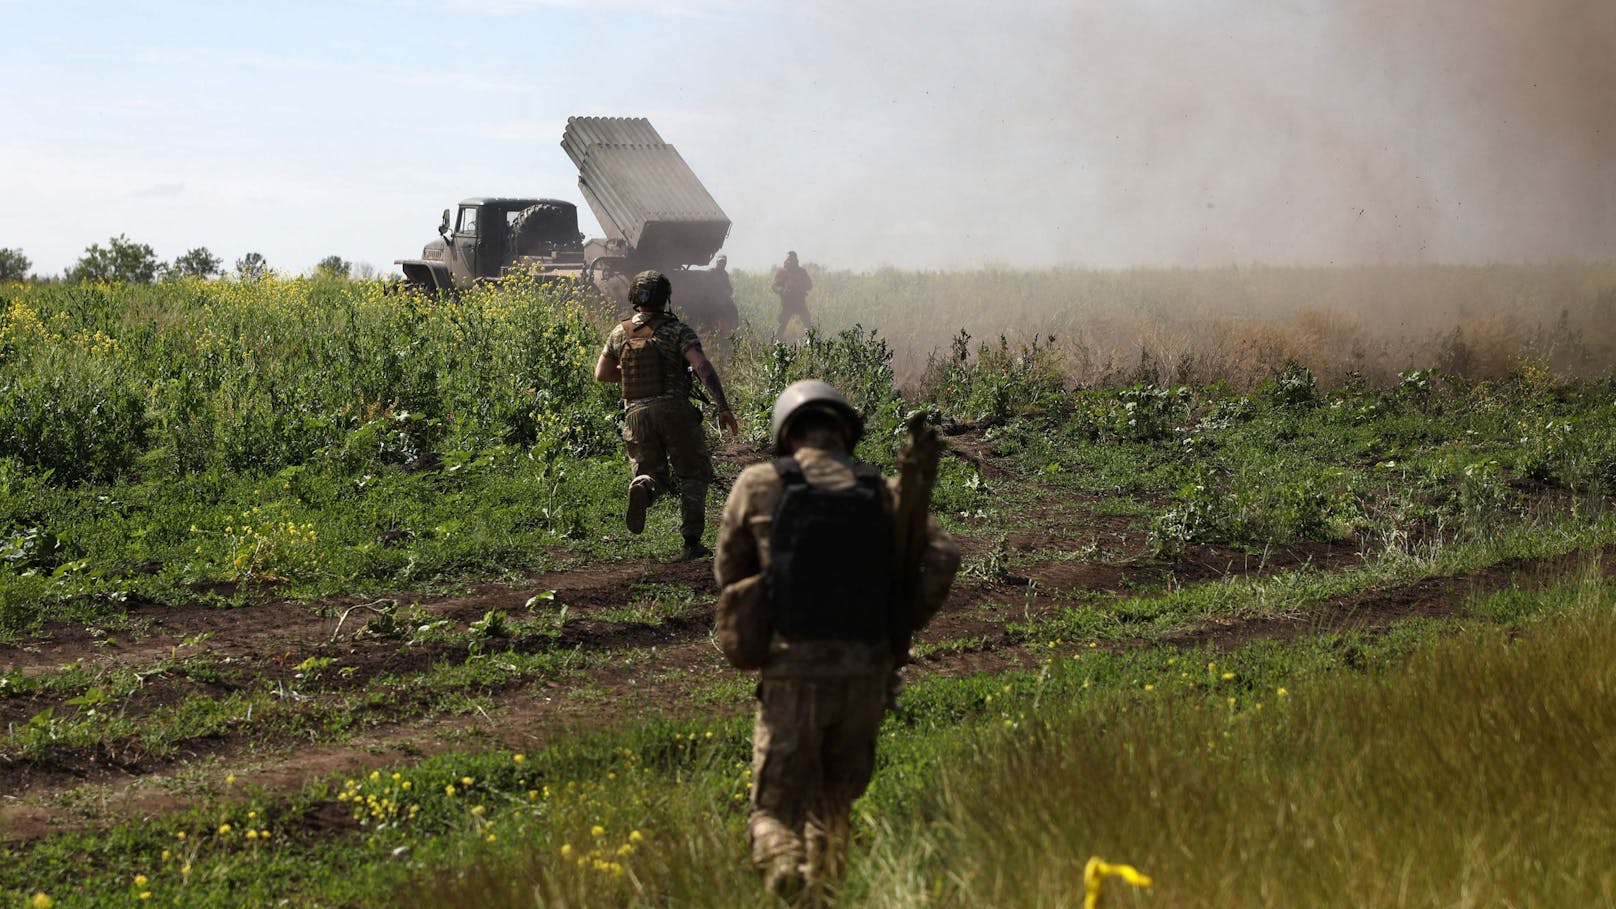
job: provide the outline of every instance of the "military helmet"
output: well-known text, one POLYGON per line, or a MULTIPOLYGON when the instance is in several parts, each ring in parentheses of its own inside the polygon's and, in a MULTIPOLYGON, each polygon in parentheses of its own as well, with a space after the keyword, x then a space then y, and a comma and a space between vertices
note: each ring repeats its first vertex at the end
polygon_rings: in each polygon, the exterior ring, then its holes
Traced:
POLYGON ((791 420, 805 409, 827 410, 840 416, 848 427, 850 448, 862 437, 864 430, 863 420, 851 403, 829 383, 816 379, 803 379, 788 385, 778 397, 773 409, 771 431, 776 454, 786 454, 785 442, 791 420))
POLYGON ((671 296, 671 283, 665 275, 655 270, 645 270, 636 275, 631 285, 629 297, 630 302, 635 308, 661 309, 666 306, 671 296))

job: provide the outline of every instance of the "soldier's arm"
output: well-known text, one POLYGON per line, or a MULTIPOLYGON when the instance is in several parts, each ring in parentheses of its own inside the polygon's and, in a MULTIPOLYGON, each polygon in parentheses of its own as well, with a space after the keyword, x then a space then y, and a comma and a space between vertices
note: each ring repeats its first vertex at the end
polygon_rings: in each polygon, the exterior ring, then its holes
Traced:
POLYGON ((695 345, 685 349, 685 358, 696 374, 702 381, 720 412, 729 412, 731 409, 717 373, 699 345, 695 345))
POLYGON ((744 474, 735 484, 725 505, 718 530, 714 563, 714 576, 720 588, 760 573, 762 569, 757 543, 748 520, 748 507, 750 483, 744 474))
POLYGON ((685 348, 685 358, 704 385, 718 409, 720 423, 724 429, 732 433, 738 432, 738 425, 716 370, 705 356, 699 344, 685 348))
MULTIPOLYGON (((922 628, 936 615, 945 602, 962 559, 958 546, 950 535, 944 531, 934 515, 927 515, 926 545, 921 557, 919 584, 915 605, 915 630, 922 628)), ((901 484, 898 478, 889 478, 888 483, 892 493, 891 500, 896 502, 901 494, 901 484)))
POLYGON ((613 341, 616 333, 614 329, 613 335, 609 335, 602 349, 595 368, 595 379, 602 382, 621 382, 621 371, 619 363, 619 357, 613 346, 613 341))
POLYGON ((611 355, 610 349, 602 351, 595 368, 595 378, 601 382, 620 382, 622 377, 619 363, 617 358, 611 355))
POLYGON ((939 611, 946 600, 959 567, 961 558, 958 546, 949 534, 941 528, 934 516, 928 516, 927 543, 922 562, 916 620, 916 627, 923 627, 939 611))

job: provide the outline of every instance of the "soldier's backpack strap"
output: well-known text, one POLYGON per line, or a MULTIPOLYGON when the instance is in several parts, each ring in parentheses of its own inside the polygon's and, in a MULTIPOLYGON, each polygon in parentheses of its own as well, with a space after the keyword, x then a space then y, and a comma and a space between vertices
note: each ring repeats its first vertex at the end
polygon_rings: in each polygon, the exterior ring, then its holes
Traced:
POLYGON ((788 487, 806 485, 807 481, 800 464, 795 457, 788 455, 774 459, 772 464, 777 474, 788 487))
POLYGON ((855 462, 852 468, 855 478, 860 484, 878 484, 882 490, 887 488, 885 481, 880 471, 876 466, 862 462, 855 462))

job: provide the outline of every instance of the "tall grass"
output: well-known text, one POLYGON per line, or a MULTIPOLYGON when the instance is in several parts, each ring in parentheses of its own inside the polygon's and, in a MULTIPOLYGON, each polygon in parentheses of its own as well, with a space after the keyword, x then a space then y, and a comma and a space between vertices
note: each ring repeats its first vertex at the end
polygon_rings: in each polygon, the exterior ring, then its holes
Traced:
MULTIPOLYGON (((1084 864, 1093 856, 1135 864, 1156 880, 1151 894, 1108 887, 1103 906, 1595 906, 1616 901, 1616 789, 1608 784, 1616 763, 1616 663, 1616 590, 1595 568, 1541 594, 1510 592, 1472 606, 1478 614, 1513 614, 1519 626, 1413 624, 1383 640, 1350 642, 1369 656, 1343 660, 1328 638, 1311 647, 1062 661, 1002 687, 991 678, 932 684, 912 695, 905 720, 888 725, 876 787, 860 804, 855 859, 842 904, 875 907, 1069 907, 1082 903, 1084 864)), ((520 836, 533 845, 475 847, 429 863, 385 899, 434 906, 771 906, 747 866, 733 771, 723 765, 737 750, 727 744, 691 764, 589 784, 594 795, 557 800, 520 836), (652 835, 619 855, 629 823, 652 835)))
POLYGON ((1049 705, 1046 717, 1013 732, 980 737, 943 764, 932 792, 899 816, 882 819, 867 869, 870 905, 1070 906, 1081 892, 1083 863, 1093 854, 1136 863, 1155 877, 1154 906, 1594 906, 1616 901, 1616 789, 1609 782, 1616 765, 1616 666, 1607 658, 1616 644, 1612 589, 1592 579, 1553 591, 1552 620, 1531 623, 1517 635, 1491 628, 1469 628, 1382 675, 1338 677, 1294 692, 1271 690, 1236 708, 1194 696, 1122 696, 1049 705), (932 898, 915 893, 916 877, 931 884, 932 898))

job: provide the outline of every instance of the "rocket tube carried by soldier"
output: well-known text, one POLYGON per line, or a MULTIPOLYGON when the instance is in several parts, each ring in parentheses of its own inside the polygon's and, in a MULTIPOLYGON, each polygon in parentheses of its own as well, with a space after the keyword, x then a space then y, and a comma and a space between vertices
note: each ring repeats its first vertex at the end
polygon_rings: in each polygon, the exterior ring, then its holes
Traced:
POLYGON ((915 411, 906 421, 908 440, 899 453, 899 493, 894 516, 893 585, 892 627, 890 637, 894 657, 899 665, 907 663, 912 636, 915 629, 920 589, 920 576, 928 542, 929 509, 938 470, 942 444, 934 427, 929 424, 925 411, 915 411))

